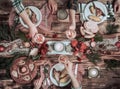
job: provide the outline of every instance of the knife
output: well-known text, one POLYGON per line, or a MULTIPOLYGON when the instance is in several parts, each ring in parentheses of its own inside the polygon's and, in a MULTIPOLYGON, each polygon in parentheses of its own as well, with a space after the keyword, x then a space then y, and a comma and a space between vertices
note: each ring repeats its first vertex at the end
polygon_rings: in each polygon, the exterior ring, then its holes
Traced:
POLYGON ((82 24, 84 22, 83 15, 82 4, 83 3, 79 3, 79 7, 80 15, 80 20, 82 24))
POLYGON ((94 15, 96 16, 97 15, 96 8, 94 1, 92 1, 93 8, 95 9, 94 15))
POLYGON ((77 63, 75 66, 75 76, 77 77, 78 65, 77 63))

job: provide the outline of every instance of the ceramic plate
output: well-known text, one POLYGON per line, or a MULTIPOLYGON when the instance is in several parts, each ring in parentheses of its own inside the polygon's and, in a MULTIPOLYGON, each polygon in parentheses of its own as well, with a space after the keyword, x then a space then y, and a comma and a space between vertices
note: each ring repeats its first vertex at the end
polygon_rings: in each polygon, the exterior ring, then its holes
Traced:
POLYGON ((94 2, 95 7, 99 8, 104 14, 104 16, 102 15, 98 17, 102 20, 98 22, 95 23, 99 24, 103 22, 103 21, 107 19, 107 16, 108 14, 106 6, 102 3, 97 1, 93 1, 93 4, 92 2, 88 3, 85 7, 84 11, 84 15, 87 20, 92 20, 88 18, 90 17, 88 16, 93 15, 90 10, 90 6, 94 6, 93 5, 94 2))
MULTIPOLYGON (((64 64, 60 63, 56 64, 51 68, 50 73, 50 78, 53 84, 55 84, 57 87, 58 85, 57 81, 54 79, 53 75, 53 71, 54 67, 57 71, 61 71, 65 68, 64 64)), ((58 86, 62 87, 66 86, 67 85, 72 81, 70 80, 69 80, 65 83, 60 83, 60 85, 58 86)))
MULTIPOLYGON (((37 7, 33 6, 29 6, 25 8, 29 8, 36 14, 37 22, 35 25, 36 27, 40 24, 42 20, 42 16, 41 12, 37 7)), ((24 27, 28 28, 28 27, 23 21, 21 17, 19 17, 20 22, 24 27)))

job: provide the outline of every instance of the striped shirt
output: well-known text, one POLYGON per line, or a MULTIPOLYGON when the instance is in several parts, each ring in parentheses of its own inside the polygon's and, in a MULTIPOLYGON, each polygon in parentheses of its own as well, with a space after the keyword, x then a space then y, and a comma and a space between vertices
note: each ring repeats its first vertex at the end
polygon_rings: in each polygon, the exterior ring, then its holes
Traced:
POLYGON ((12 5, 15 9, 18 14, 20 14, 24 9, 24 7, 22 3, 22 0, 10 0, 12 3, 12 5))

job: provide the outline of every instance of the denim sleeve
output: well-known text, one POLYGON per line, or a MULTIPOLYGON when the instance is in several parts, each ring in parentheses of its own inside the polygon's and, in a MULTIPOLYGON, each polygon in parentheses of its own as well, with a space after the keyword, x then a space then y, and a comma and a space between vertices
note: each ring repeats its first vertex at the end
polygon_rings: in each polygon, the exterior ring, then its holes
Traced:
POLYGON ((68 0, 67 7, 69 9, 77 10, 78 6, 78 0, 68 0))

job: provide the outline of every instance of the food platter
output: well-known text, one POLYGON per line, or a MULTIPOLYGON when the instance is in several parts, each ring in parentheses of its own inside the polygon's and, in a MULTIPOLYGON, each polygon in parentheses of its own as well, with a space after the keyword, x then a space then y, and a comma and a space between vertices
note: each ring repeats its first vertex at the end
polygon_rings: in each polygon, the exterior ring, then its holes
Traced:
POLYGON ((90 3, 86 4, 84 11, 84 15, 86 19, 87 20, 91 20, 97 23, 98 24, 99 24, 106 20, 107 18, 108 12, 106 6, 102 3, 98 1, 91 1, 93 2, 88 2, 90 3))
POLYGON ((30 83, 35 77, 37 73, 37 67, 33 61, 29 59, 26 58, 28 57, 22 57, 18 58, 14 61, 13 62, 12 66, 10 68, 10 72, 11 76, 17 83, 24 84, 30 83))
MULTIPOLYGON (((33 6, 28 6, 24 9, 27 10, 25 9, 30 9, 31 10, 30 15, 32 11, 36 16, 35 16, 37 21, 35 22, 37 23, 34 23, 36 27, 41 23, 42 19, 42 13, 41 12, 37 7, 33 6)), ((28 27, 24 22, 20 16, 19 18, 20 22, 24 27, 28 28, 28 27)), ((28 12, 29 11, 26 11, 28 15, 29 15, 28 12)), ((30 16, 30 18, 31 18, 31 17, 30 16)))
POLYGON ((60 63, 59 63, 57 64, 56 64, 51 68, 50 73, 50 78, 53 84, 55 84, 57 86, 63 87, 67 85, 71 82, 71 81, 70 77, 67 82, 64 82, 56 81, 56 80, 53 75, 53 72, 55 68, 57 72, 58 71, 61 71, 65 69, 65 68, 64 64, 60 63), (59 84, 57 83, 59 82, 59 84))

